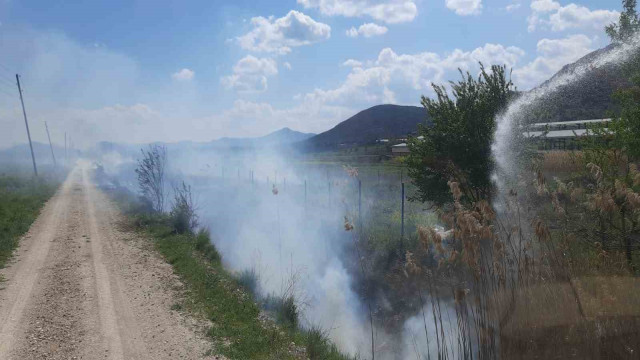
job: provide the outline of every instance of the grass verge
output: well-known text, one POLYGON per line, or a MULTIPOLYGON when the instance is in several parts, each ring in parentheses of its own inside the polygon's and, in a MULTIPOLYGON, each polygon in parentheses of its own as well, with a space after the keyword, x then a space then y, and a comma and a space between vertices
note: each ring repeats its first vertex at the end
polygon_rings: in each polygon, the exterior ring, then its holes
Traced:
POLYGON ((328 340, 326 333, 316 328, 304 329, 285 323, 277 325, 267 318, 260 316, 260 308, 247 288, 246 280, 241 276, 234 276, 225 270, 221 263, 220 256, 210 240, 208 232, 177 234, 170 225, 169 219, 164 216, 138 215, 132 217, 137 228, 151 237, 157 250, 173 267, 174 271, 188 288, 187 300, 176 306, 206 316, 212 323, 209 333, 215 344, 215 351, 232 359, 316 359, 341 360, 350 358, 340 353, 334 344, 328 340))
POLYGON ((17 246, 22 235, 27 232, 33 222, 39 214, 40 210, 46 202, 54 193, 58 185, 49 181, 16 176, 0 175, 0 268, 3 268, 12 255, 13 251, 17 246))

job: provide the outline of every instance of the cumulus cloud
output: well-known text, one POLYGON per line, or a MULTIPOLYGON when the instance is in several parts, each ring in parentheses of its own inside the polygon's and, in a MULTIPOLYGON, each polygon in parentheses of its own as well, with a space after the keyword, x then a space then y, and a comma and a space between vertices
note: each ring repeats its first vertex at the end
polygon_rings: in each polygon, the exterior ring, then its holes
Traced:
POLYGON ((519 88, 525 89, 529 89, 541 83, 549 78, 558 71, 566 64, 574 62, 594 49, 594 41, 585 35, 579 34, 560 39, 542 39, 537 44, 537 50, 538 56, 531 62, 520 68, 515 69, 513 73, 514 81, 519 88))
POLYGON ((297 0, 297 2, 306 8, 313 8, 318 9, 323 15, 334 16, 357 17, 368 16, 376 20, 388 23, 400 23, 413 21, 417 15, 417 7, 414 0, 297 0))
POLYGON ((383 35, 388 31, 388 27, 378 25, 374 23, 366 23, 357 28, 353 27, 346 31, 346 35, 350 37, 354 37, 363 36, 367 38, 375 36, 383 35))
POLYGON ((603 9, 595 10, 591 10, 586 7, 572 3, 562 7, 560 3, 552 0, 533 0, 530 5, 532 12, 528 19, 528 31, 532 32, 539 28, 547 28, 557 32, 572 29, 584 29, 600 31, 606 26, 616 21, 619 17, 620 13, 614 10, 607 10, 603 9))
POLYGON ((267 58, 259 58, 249 55, 240 60, 234 65, 232 74, 222 78, 221 82, 226 88, 234 89, 239 92, 248 93, 261 92, 267 89, 267 78, 278 74, 277 64, 273 59, 267 58))
POLYGON ((524 51, 516 47, 507 47, 497 44, 488 44, 470 51, 456 50, 444 56, 435 53, 427 52, 415 54, 398 54, 389 48, 383 49, 375 60, 364 63, 351 59, 342 64, 353 68, 341 85, 333 89, 326 90, 318 89, 304 95, 303 99, 309 103, 317 103, 339 105, 345 106, 351 104, 360 107, 382 102, 391 102, 418 103, 420 93, 430 93, 432 83, 442 83, 454 77, 458 68, 475 72, 478 68, 478 61, 487 64, 505 64, 509 67, 515 66, 523 55, 524 51))
POLYGON ((342 65, 342 66, 351 67, 362 67, 363 63, 354 59, 347 59, 342 65))
POLYGON ((331 29, 329 25, 315 21, 310 17, 298 11, 292 10, 286 16, 275 19, 272 17, 267 18, 263 17, 255 17, 250 20, 253 28, 250 32, 242 36, 235 38, 242 48, 252 51, 285 54, 290 52, 292 47, 307 45, 329 39, 331 33, 331 29))
POLYGON ((185 68, 184 68, 179 71, 175 73, 172 74, 172 78, 175 80, 180 81, 188 81, 192 80, 195 74, 195 72, 189 69, 185 68))
POLYGON ((556 10, 560 8, 560 4, 558 2, 551 0, 533 0, 530 6, 533 11, 543 13, 550 12, 556 10))
POLYGON ((480 14, 483 6, 482 4, 482 0, 446 0, 446 5, 449 9, 454 11, 458 15, 463 16, 476 15, 480 14))

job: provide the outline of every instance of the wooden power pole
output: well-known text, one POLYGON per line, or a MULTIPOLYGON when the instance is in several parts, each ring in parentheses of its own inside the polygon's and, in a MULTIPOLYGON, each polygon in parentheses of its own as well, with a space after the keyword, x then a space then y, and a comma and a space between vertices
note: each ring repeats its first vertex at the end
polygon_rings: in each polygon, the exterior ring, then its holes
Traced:
POLYGON ((53 161, 54 167, 54 168, 57 167, 56 159, 54 153, 51 140, 49 131, 48 126, 46 120, 45 122, 45 126, 47 133, 48 139, 50 144, 50 148, 53 161))
POLYGON ((36 177, 38 176, 35 158, 31 139, 28 123, 26 112, 23 99, 23 96, 20 83, 19 76, 20 75, 16 74, 17 85, 19 92, 22 108, 25 122, 30 148, 32 158, 34 173, 36 177))

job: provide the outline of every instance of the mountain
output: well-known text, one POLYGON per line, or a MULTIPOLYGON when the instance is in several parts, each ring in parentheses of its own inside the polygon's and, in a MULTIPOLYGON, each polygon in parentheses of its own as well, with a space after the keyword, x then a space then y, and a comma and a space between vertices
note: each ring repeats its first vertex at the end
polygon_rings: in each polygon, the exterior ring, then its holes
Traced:
POLYGON ((312 133, 304 133, 292 130, 286 127, 259 138, 257 138, 253 141, 262 144, 289 144, 298 142, 306 140, 316 135, 312 133))
POLYGON ((579 69, 586 66, 590 67, 588 74, 566 84, 547 94, 535 106, 528 118, 529 122, 550 122, 607 118, 611 112, 618 110, 611 96, 616 90, 632 86, 630 75, 632 68, 630 62, 624 63, 616 63, 604 65, 593 65, 594 59, 602 55, 613 54, 618 47, 612 44, 604 48, 591 52, 573 63, 566 65, 552 77, 539 87, 543 87, 561 77, 574 73, 579 69))
POLYGON ((304 133, 293 130, 287 127, 286 127, 261 137, 251 138, 230 138, 226 137, 203 144, 206 147, 213 147, 218 148, 223 147, 236 148, 274 147, 286 146, 306 140, 316 135, 312 133, 304 133))
POLYGON ((402 138, 417 131, 417 124, 428 122, 428 117, 423 107, 391 105, 387 104, 375 106, 360 112, 327 131, 312 137, 303 143, 306 148, 315 150, 336 148, 342 144, 349 145, 359 145, 373 143, 379 139, 402 138))

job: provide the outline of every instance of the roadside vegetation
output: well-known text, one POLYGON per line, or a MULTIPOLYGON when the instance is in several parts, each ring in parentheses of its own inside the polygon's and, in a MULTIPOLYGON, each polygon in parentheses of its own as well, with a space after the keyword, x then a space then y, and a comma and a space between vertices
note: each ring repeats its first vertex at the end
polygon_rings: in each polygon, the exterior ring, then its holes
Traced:
MULTIPOLYGON (((522 159, 520 173, 512 174, 518 180, 506 188, 497 189, 488 179, 494 168, 487 147, 491 140, 482 135, 492 134, 496 112, 504 106, 504 88, 490 86, 484 71, 477 80, 468 77, 453 85, 454 101, 436 87, 437 99, 422 99, 435 125, 420 131, 424 138, 411 140, 410 173, 420 190, 419 200, 439 203, 439 220, 445 231, 429 227, 418 228, 419 246, 406 254, 404 264, 396 273, 414 288, 413 296, 433 317, 423 316, 423 340, 432 344, 425 358, 493 359, 498 358, 635 358, 640 350, 639 321, 636 311, 639 285, 640 245, 640 107, 637 82, 612 94, 619 107, 607 124, 591 127, 580 141, 581 150, 569 153, 547 153, 522 159), (466 119, 467 114, 486 114, 486 125, 471 126, 482 115, 466 119), (475 157, 482 158, 477 167, 467 162, 475 157), (487 91, 467 91, 479 85, 487 91), (469 146, 462 145, 465 139, 474 139, 469 146)), ((637 35, 638 21, 634 1, 625 1, 620 23, 606 28, 613 42, 622 43, 637 35)), ((497 77, 497 84, 509 84, 504 74, 493 68, 491 77, 497 77)), ((638 80, 638 68, 631 67, 630 79, 638 80)), ((638 56, 629 62, 637 64, 638 56)))
POLYGON ((38 178, 33 178, 29 176, 5 175, 0 175, 0 268, 4 267, 12 255, 13 251, 17 246, 22 235, 27 232, 29 228, 38 215, 42 207, 46 202, 54 193, 58 185, 55 181, 38 178))
POLYGON ((174 199, 169 203, 169 212, 161 211, 167 192, 161 187, 165 180, 163 172, 154 167, 164 168, 166 160, 165 150, 152 147, 142 153, 143 158, 139 162, 138 178, 143 196, 139 198, 121 187, 111 194, 122 207, 133 227, 149 236, 158 252, 167 260, 188 289, 186 298, 180 303, 174 305, 174 309, 184 310, 206 319, 212 323, 208 333, 214 343, 213 354, 221 354, 231 359, 314 359, 341 360, 350 358, 341 353, 328 339, 326 330, 317 328, 301 328, 299 318, 299 311, 292 294, 274 295, 261 297, 257 294, 258 274, 254 271, 244 271, 238 274, 231 273, 224 268, 221 256, 213 244, 208 230, 199 226, 190 186, 183 182, 173 190, 174 199))

